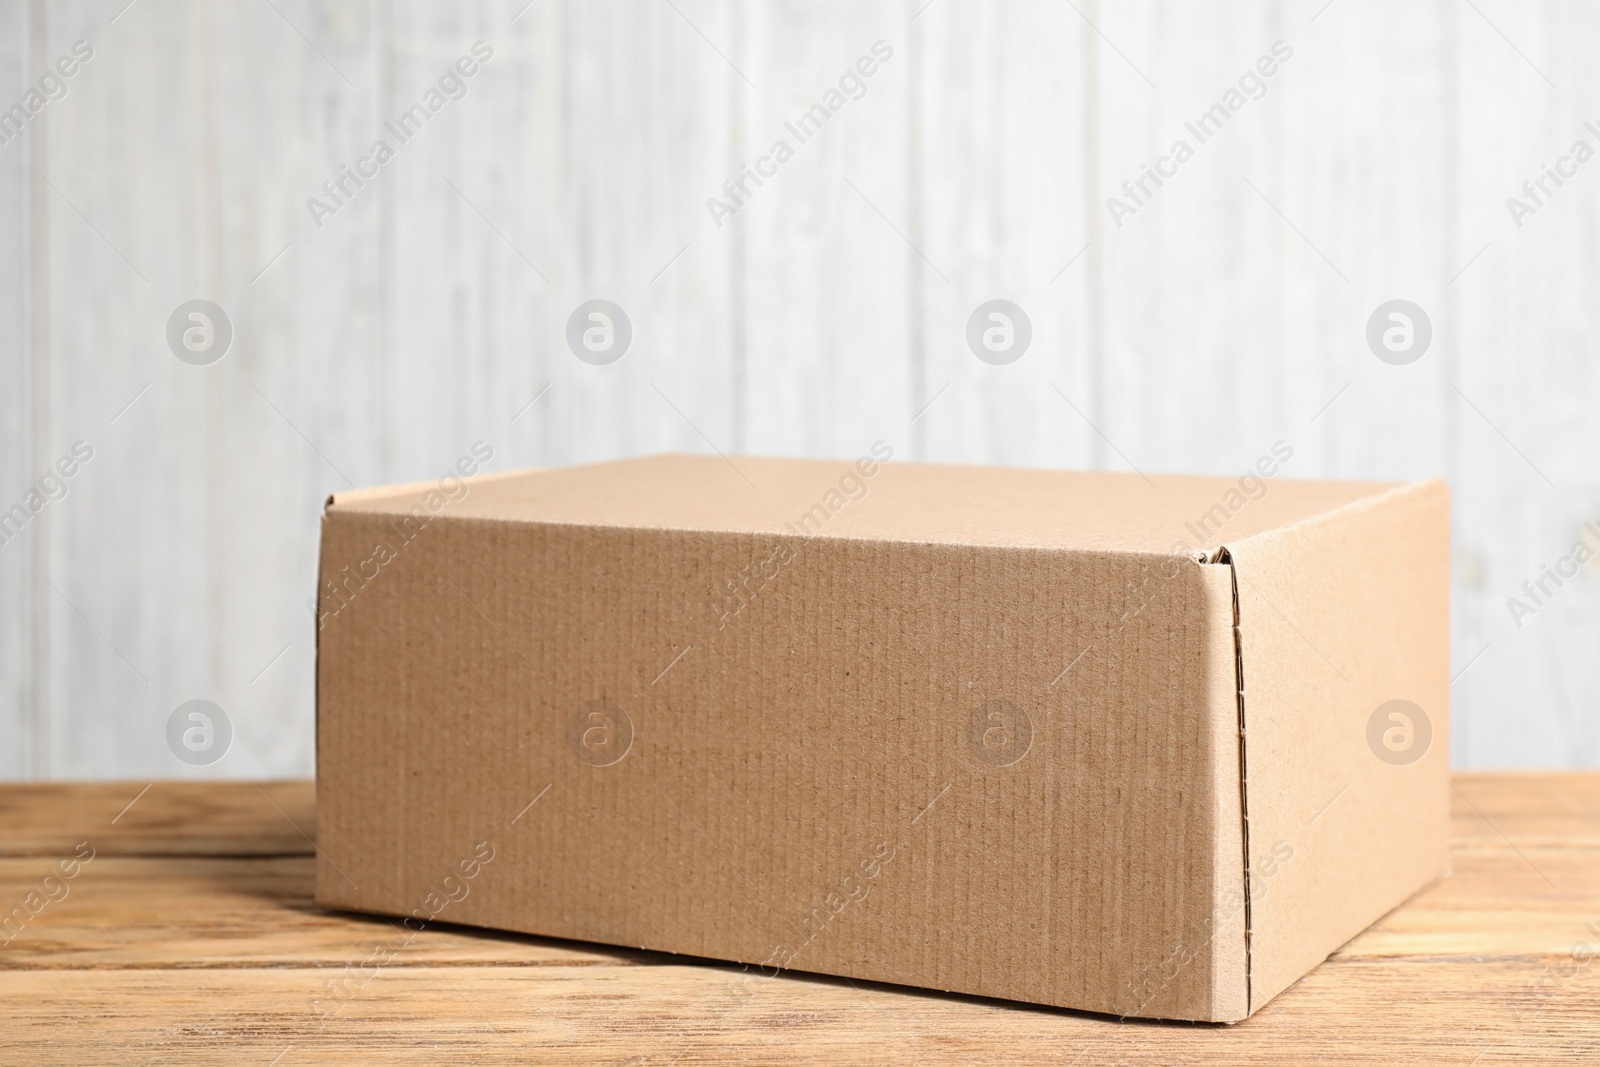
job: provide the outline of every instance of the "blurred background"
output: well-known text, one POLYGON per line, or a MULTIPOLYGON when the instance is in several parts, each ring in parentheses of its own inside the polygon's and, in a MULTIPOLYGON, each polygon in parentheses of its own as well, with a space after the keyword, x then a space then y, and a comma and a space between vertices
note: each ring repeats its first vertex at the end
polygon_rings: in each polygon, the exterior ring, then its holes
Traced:
POLYGON ((905 460, 1239 475, 1281 441, 1294 450, 1281 477, 1450 480, 1454 506, 1452 761, 1459 767, 1600 767, 1597 585, 1600 526, 1595 340, 1600 129, 1600 7, 1569 2, 1313 0, 1302 2, 522 0, 478 4, 0 0, 0 777, 305 776, 314 770, 314 577, 320 509, 331 490, 436 477, 481 440, 494 450, 488 471, 580 463, 664 450, 853 458, 882 438, 905 460), (991 299, 1015 303, 1032 329, 1022 356, 999 366, 968 346, 968 318, 991 299), (232 738, 215 760, 181 760, 168 738, 174 710, 195 699, 224 710, 232 738), (578 358, 568 321, 594 299, 614 303, 632 330, 620 359, 578 358), (1398 352, 1370 339, 1369 320, 1391 300, 1409 301, 1398 352))

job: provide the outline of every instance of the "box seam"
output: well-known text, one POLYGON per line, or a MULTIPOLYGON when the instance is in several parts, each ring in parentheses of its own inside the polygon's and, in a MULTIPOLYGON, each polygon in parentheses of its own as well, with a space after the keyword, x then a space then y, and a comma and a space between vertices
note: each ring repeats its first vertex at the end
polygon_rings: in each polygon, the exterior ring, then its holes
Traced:
MULTIPOLYGON (((323 576, 323 548, 327 535, 328 512, 334 506, 335 494, 330 493, 326 499, 319 521, 318 542, 315 587, 312 599, 313 651, 313 777, 318 817, 318 836, 321 836, 323 805, 323 777, 321 773, 321 711, 323 705, 321 659, 322 616, 321 603, 323 576)), ((320 899, 321 862, 314 862, 313 899, 320 899)))
POLYGON ((1232 619, 1239 754, 1239 779, 1244 913, 1246 1018, 1253 1012, 1252 943, 1252 926, 1250 880, 1251 871, 1250 860, 1246 710, 1238 574, 1229 549, 1225 545, 1217 550, 1209 563, 1228 566, 1231 587, 1232 619))
MULTIPOLYGON (((1167 562, 1175 559, 1202 563, 1215 562, 1216 549, 1209 557, 1203 548, 1180 551, 1145 548, 1051 544, 1009 544, 951 540, 928 540, 923 538, 872 533, 800 532, 782 529, 693 526, 685 524, 655 525, 647 523, 541 518, 509 518, 497 516, 449 514, 442 510, 430 516, 430 520, 447 520, 452 523, 499 525, 512 528, 542 526, 569 529, 681 534, 699 536, 743 535, 804 541, 837 541, 937 548, 975 548, 987 550, 1080 554, 1167 562)), ((399 508, 392 510, 375 502, 369 506, 352 506, 349 493, 331 496, 325 514, 380 515, 391 519, 410 517, 413 511, 399 508)))

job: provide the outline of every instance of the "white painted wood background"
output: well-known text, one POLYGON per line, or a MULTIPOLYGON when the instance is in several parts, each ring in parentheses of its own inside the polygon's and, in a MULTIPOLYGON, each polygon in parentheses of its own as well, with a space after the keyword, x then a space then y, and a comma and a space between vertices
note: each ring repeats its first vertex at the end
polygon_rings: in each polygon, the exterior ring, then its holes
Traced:
POLYGON ((330 489, 435 476, 480 437, 496 448, 492 469, 565 464, 668 449, 850 457, 881 436, 905 459, 1238 474, 1280 438, 1295 447, 1286 475, 1396 479, 1448 476, 1455 496, 1453 759, 1458 766, 1600 766, 1595 565, 1518 629, 1505 602, 1600 518, 1595 429, 1599 162, 1588 165, 1519 230, 1504 203, 1600 118, 1599 8, 1568 2, 1315 0, 1294 3, 645 0, 386 5, 312 0, 0 2, 0 108, 22 100, 54 59, 84 39, 95 55, 0 157, 0 507, 10 507, 79 438, 95 457, 0 555, 0 777, 303 775, 313 770, 311 597, 319 510, 330 489), (480 38, 494 57, 348 207, 315 229, 306 201, 480 38), (1280 38, 1295 55, 1148 205, 1115 227, 1104 204, 1280 38), (704 204, 879 39, 895 52, 853 100, 721 229, 704 204), (621 303, 636 331, 628 356, 610 367, 581 364, 562 343, 566 315, 595 296, 621 303), (994 296, 1015 300, 1032 316, 1034 348, 1010 367, 981 364, 963 343, 966 316, 994 296), (177 704, 199 696, 227 709, 236 737, 222 762, 191 769, 168 753, 164 723, 177 704), (231 352, 208 368, 180 363, 163 341, 169 312, 195 296, 221 303, 236 329, 231 352), (1404 368, 1378 362, 1363 341, 1368 313, 1396 296, 1424 306, 1436 333, 1426 357, 1404 368))

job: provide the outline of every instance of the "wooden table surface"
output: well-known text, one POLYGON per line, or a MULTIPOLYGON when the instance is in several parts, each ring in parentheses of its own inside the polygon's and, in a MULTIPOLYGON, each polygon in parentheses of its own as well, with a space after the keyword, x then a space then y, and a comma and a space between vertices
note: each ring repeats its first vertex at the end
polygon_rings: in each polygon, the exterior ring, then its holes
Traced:
POLYGON ((0 1063, 207 1063, 411 1062, 522 1063, 980 1062, 1080 1064, 1183 1063, 1600 1063, 1600 910, 1600 774, 1458 775, 1454 795, 1454 874, 1380 922, 1252 1018, 1236 1026, 1139 1022, 802 974, 740 983, 738 968, 646 952, 441 926, 410 939, 386 919, 325 912, 312 903, 315 799, 311 783, 121 783, 0 785, 0 908, 13 917, 0 942, 0 1063))

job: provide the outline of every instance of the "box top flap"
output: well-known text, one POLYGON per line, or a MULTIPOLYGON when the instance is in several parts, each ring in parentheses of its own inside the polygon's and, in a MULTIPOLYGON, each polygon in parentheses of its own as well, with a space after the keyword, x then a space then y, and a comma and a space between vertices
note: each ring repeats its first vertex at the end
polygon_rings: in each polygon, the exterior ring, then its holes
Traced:
POLYGON ((931 543, 1160 554, 1213 554, 1224 544, 1295 524, 1395 490, 1395 484, 1262 478, 1254 472, 1238 478, 1104 472, 1074 472, 883 462, 892 452, 880 443, 876 455, 854 460, 805 460, 668 454, 553 470, 520 472, 336 494, 328 509, 403 515, 424 502, 431 513, 452 517, 535 523, 803 535, 931 543))

